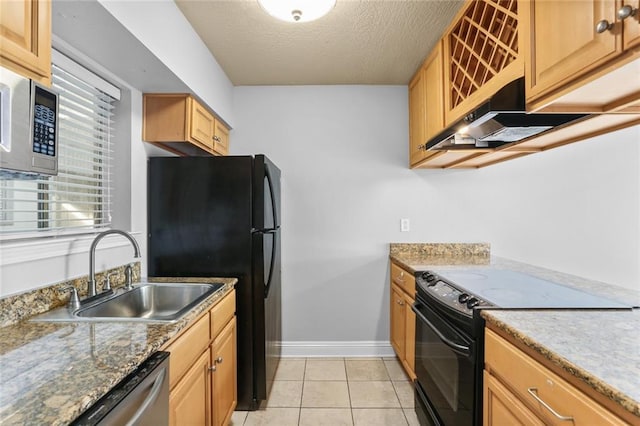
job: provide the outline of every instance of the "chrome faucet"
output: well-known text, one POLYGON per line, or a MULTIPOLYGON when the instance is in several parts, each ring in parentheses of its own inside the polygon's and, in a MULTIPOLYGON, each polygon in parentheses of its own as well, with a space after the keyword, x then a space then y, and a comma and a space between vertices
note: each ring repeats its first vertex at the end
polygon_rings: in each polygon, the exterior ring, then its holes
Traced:
POLYGON ((140 249, 135 239, 128 233, 120 230, 112 229, 103 232, 97 235, 91 245, 90 250, 89 266, 88 291, 88 297, 95 296, 97 292, 95 276, 95 252, 98 242, 104 237, 111 234, 118 234, 127 238, 132 244, 134 248, 134 258, 140 258, 140 249))

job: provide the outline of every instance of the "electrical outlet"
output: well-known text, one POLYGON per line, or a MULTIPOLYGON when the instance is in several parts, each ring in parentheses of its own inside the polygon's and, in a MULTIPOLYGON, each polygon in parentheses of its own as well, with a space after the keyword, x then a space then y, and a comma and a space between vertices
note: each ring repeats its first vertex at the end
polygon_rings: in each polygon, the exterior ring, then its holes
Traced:
POLYGON ((402 218, 400 221, 400 231, 403 232, 409 232, 410 230, 410 219, 408 218, 402 218))

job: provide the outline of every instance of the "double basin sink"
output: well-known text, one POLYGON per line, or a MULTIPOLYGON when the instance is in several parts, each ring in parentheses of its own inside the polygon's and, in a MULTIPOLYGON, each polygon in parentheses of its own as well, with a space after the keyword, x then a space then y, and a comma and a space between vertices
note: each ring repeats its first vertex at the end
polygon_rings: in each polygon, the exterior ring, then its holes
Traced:
POLYGON ((31 321, 57 322, 68 321, 124 321, 172 323, 178 320, 198 304, 223 286, 222 283, 209 284, 195 283, 141 283, 129 290, 119 290, 113 294, 87 304, 82 304, 79 309, 59 308, 34 317, 31 321))

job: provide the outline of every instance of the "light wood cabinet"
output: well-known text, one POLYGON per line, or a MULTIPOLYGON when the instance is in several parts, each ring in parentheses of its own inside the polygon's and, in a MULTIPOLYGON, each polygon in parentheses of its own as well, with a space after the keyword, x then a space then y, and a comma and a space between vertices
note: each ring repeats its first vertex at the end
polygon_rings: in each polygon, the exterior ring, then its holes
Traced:
POLYGON ((392 284, 391 287, 391 319, 391 330, 390 337, 391 343, 398 357, 401 361, 405 359, 406 352, 405 341, 406 329, 404 300, 404 293, 396 286, 392 284))
POLYGON ((426 107, 425 84, 425 78, 424 71, 421 67, 411 81, 408 88, 409 102, 409 162, 411 167, 419 163, 425 158, 427 151, 421 148, 421 145, 425 143, 426 107))
POLYGON ((229 129, 221 121, 216 119, 214 127, 213 144, 213 148, 214 152, 220 155, 228 155, 229 149, 229 129))
POLYGON ((390 320, 390 338, 391 344, 406 372, 411 379, 415 379, 415 314, 411 308, 415 300, 415 279, 412 273, 403 269, 398 265, 392 262, 391 267, 390 320))
POLYGON ((189 131, 187 135, 187 139, 192 139, 194 143, 196 143, 207 151, 213 150, 213 143, 215 119, 211 113, 202 105, 196 100, 190 97, 187 103, 191 105, 186 111, 192 113, 189 120, 189 131))
POLYGON ((511 392, 497 379, 485 371, 484 373, 483 416, 483 425, 538 426, 545 425, 511 392))
POLYGON ((416 321, 416 317, 412 308, 415 298, 405 294, 404 297, 404 306, 405 310, 404 314, 405 328, 405 354, 404 356, 405 362, 408 368, 408 373, 411 378, 414 378, 415 374, 415 343, 416 321))
POLYGON ((522 28, 522 21, 519 16, 520 1, 467 0, 443 37, 444 79, 444 103, 445 125, 450 125, 467 114, 508 83, 524 75, 524 58, 520 34, 528 28, 522 28))
POLYGON ((438 67, 427 68, 428 58, 409 84, 410 144, 410 167, 442 169, 457 168, 480 168, 587 139, 640 124, 640 10, 640 0, 589 0, 581 1, 517 0, 506 2, 491 0, 466 1, 439 43, 441 49, 443 97, 440 103, 434 97, 438 92, 430 92, 438 67), (494 149, 423 151, 418 148, 434 136, 439 125, 431 127, 430 113, 443 114, 442 128, 451 125, 508 83, 525 76, 526 111, 542 113, 586 113, 592 115, 533 137, 494 149), (613 24, 611 29, 598 33, 595 26, 604 19, 613 24), (623 20, 616 15, 626 5, 631 14, 623 20), (432 105, 443 105, 444 111, 438 113, 432 105))
POLYGON ((209 352, 207 349, 188 370, 185 375, 170 392, 169 410, 169 424, 173 426, 188 425, 211 425, 211 395, 209 365, 209 352))
POLYGON ((640 6, 640 0, 627 0, 623 2, 614 0, 554 1, 532 0, 523 2, 531 30, 526 36, 528 55, 526 71, 526 92, 528 109, 549 112, 585 112, 589 113, 640 112, 640 48, 640 12, 636 12, 622 20, 618 15, 624 4, 632 12, 640 6))
POLYGON ((426 141, 438 134, 444 128, 443 71, 442 43, 438 42, 436 46, 412 80, 409 86, 410 152, 410 167, 418 167, 427 158, 435 154, 434 152, 425 150, 426 141))
POLYGON ((211 355, 212 353, 211 365, 216 366, 212 378, 214 425, 225 425, 229 422, 237 404, 236 358, 236 321, 233 317, 224 329, 216 338, 211 347, 211 355))
POLYGON ((444 126, 444 98, 443 75, 443 61, 442 42, 438 42, 433 50, 426 60, 423 67, 424 71, 425 85, 426 110, 425 119, 425 141, 435 136, 443 130, 444 126))
POLYGON ((571 424, 577 426, 606 425, 625 425, 629 424, 561 377, 488 328, 485 332, 485 359, 483 413, 485 426, 510 424, 535 425, 545 424, 552 425, 571 424))
POLYGON ((202 425, 223 426, 228 424, 237 404, 237 357, 235 307, 235 291, 231 291, 209 311, 200 316, 195 322, 165 345, 163 350, 170 352, 170 386, 169 417, 171 425, 202 425))
POLYGON ((51 84, 51 0, 14 0, 8 1, 2 0, 0 4, 0 65, 48 86, 51 84))
POLYGON ((640 0, 625 0, 622 7, 629 7, 624 12, 632 13, 624 19, 623 32, 622 31, 623 45, 624 50, 640 46, 640 0))
POLYGON ((185 156, 224 155, 228 154, 229 140, 229 129, 195 98, 188 94, 143 94, 143 132, 142 139, 176 154, 185 156))

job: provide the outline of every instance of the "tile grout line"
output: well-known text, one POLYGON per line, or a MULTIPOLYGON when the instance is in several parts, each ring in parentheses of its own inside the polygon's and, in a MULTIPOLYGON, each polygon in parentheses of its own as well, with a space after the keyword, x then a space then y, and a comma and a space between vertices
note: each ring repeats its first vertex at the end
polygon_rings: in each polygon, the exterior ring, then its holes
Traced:
POLYGON ((355 418, 353 410, 353 406, 351 396, 349 382, 350 384, 347 369, 347 360, 345 359, 343 360, 345 377, 347 385, 347 390, 349 398, 349 408, 351 417, 352 425, 355 425, 355 418))
MULTIPOLYGON (((400 405, 400 409, 407 425, 410 425, 409 420, 405 412, 405 408, 403 407, 402 402, 400 398, 400 396, 396 387, 393 380, 391 380, 391 383, 397 398, 400 405)), ((390 378, 391 379, 391 375, 388 368, 387 367, 387 363, 383 361, 388 374, 390 378)))
POLYGON ((304 364, 302 380, 302 386, 299 405, 298 414, 298 423, 297 421, 298 426, 300 426, 301 418, 301 413, 303 401, 305 384, 306 376, 306 370, 307 366, 308 358, 304 358, 304 364))

